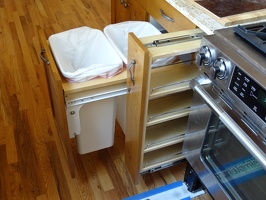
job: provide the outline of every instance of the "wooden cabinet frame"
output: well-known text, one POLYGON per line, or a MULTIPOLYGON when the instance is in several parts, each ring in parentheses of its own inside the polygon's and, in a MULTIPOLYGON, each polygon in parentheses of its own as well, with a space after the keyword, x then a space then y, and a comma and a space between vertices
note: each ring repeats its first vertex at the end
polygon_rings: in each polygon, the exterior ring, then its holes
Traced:
MULTIPOLYGON (((186 35, 196 34, 203 35, 202 31, 198 29, 194 29, 192 30, 183 31, 142 38, 137 38, 134 33, 130 33, 128 43, 129 47, 128 58, 129 63, 128 66, 128 74, 127 85, 129 92, 127 95, 127 122, 125 138, 126 138, 126 144, 125 161, 132 178, 135 183, 139 183, 139 178, 141 173, 145 172, 145 169, 151 169, 144 166, 144 157, 150 159, 150 156, 153 150, 145 150, 145 144, 147 127, 151 125, 147 120, 149 109, 151 102, 160 98, 164 98, 170 95, 178 95, 179 92, 191 90, 189 89, 188 82, 184 83, 177 83, 176 87, 169 86, 169 88, 165 89, 165 93, 161 91, 156 95, 152 94, 151 82, 154 77, 158 76, 160 73, 165 75, 164 70, 172 70, 172 68, 168 66, 159 70, 150 68, 153 62, 158 59, 185 54, 191 54, 199 50, 201 38, 194 40, 156 47, 149 48, 146 46, 156 40, 183 36, 186 35), (152 75, 155 73, 159 73, 156 75, 152 75)), ((166 152, 174 151, 175 147, 177 152, 180 155, 180 146, 182 141, 182 137, 180 141, 166 143, 162 146, 166 148, 166 152)), ((191 62, 188 67, 184 69, 184 76, 187 80, 186 71, 190 74, 189 78, 191 79, 195 77, 197 73, 197 67, 191 62)), ((164 165, 184 158, 182 155, 171 158, 167 161, 162 162, 164 165)), ((155 122, 159 123, 182 117, 177 115, 171 115, 175 117, 171 119, 164 118, 161 122, 155 122)), ((159 147, 154 149, 154 155, 158 151, 159 147)), ((161 151, 157 154, 166 154, 161 151)), ((185 114, 188 115, 187 109, 185 114)))
POLYGON ((70 142, 70 137, 67 119, 66 112, 68 103, 74 101, 84 98, 103 93, 103 91, 112 91, 115 93, 117 89, 119 94, 113 94, 116 96, 126 93, 126 87, 127 73, 125 69, 119 74, 111 78, 106 79, 104 78, 95 78, 95 79, 83 82, 67 82, 60 74, 59 70, 58 70, 52 54, 50 50, 49 42, 47 40, 43 31, 39 29, 39 36, 41 41, 41 45, 44 50, 42 54, 45 58, 47 62, 44 62, 49 90, 50 98, 52 106, 54 119, 59 136, 64 150, 65 156, 67 160, 69 169, 72 177, 75 177, 75 165, 70 142))

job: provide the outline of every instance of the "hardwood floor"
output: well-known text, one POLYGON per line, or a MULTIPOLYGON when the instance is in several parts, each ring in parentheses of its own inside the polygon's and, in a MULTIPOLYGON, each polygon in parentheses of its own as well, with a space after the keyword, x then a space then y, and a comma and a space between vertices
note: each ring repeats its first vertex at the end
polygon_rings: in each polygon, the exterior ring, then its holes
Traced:
POLYGON ((71 140, 76 168, 76 178, 71 178, 63 152, 52 115, 52 108, 50 103, 46 77, 42 62, 39 56, 41 49, 37 28, 43 29, 47 38, 52 34, 81 26, 86 26, 101 29, 110 23, 110 0, 0 0, 0 133, 0 200, 21 199, 55 200, 60 199, 87 199, 91 200, 112 199, 119 199, 182 179, 186 163, 182 162, 177 166, 154 173, 143 175, 139 185, 133 185, 124 163, 124 135, 118 125, 116 130, 114 147, 83 155, 79 155, 75 149, 75 140, 71 140))

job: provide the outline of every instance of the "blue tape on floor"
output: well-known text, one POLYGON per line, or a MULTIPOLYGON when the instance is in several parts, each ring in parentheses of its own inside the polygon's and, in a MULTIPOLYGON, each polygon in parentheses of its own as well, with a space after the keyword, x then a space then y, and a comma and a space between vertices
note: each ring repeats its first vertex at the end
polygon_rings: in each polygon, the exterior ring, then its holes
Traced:
MULTIPOLYGON (((149 197, 159 193, 161 193, 175 188, 183 186, 182 185, 182 181, 178 181, 173 183, 157 188, 156 188, 152 190, 146 191, 148 192, 144 192, 140 194, 139 194, 126 198, 122 199, 125 200, 137 200, 149 197)), ((186 197, 188 198, 181 199, 184 200, 190 200, 190 197, 186 197)))

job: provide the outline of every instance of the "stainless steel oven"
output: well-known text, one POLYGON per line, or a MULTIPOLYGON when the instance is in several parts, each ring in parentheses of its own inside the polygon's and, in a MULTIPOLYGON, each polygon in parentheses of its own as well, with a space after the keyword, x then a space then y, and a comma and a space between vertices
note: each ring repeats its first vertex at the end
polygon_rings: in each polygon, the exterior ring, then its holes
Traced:
POLYGON ((184 155, 196 173, 200 180, 214 199, 266 199, 266 55, 266 27, 265 23, 261 23, 242 27, 229 28, 216 31, 214 35, 205 36, 202 41, 202 45, 196 59, 197 64, 201 70, 197 78, 191 81, 190 85, 194 92, 193 100, 183 148, 184 155))

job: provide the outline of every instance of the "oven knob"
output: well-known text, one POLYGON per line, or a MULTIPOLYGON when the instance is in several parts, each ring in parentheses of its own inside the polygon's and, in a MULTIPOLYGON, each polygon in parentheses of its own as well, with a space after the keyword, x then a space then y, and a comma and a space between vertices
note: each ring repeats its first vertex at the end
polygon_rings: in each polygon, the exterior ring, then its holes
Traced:
POLYGON ((198 54, 197 55, 196 60, 196 64, 198 67, 202 65, 202 64, 206 66, 210 65, 212 61, 212 57, 210 48, 207 46, 205 45, 201 47, 198 54))
POLYGON ((211 72, 212 70, 211 74, 213 75, 212 78, 215 79, 217 78, 221 80, 225 78, 226 76, 226 70, 227 72, 226 65, 226 61, 225 63, 224 59, 220 58, 217 58, 214 62, 213 66, 211 68, 211 72))

